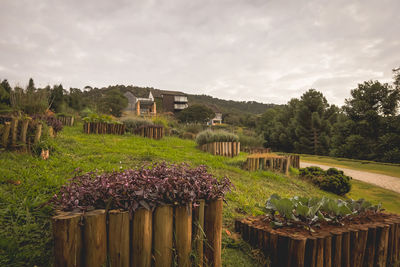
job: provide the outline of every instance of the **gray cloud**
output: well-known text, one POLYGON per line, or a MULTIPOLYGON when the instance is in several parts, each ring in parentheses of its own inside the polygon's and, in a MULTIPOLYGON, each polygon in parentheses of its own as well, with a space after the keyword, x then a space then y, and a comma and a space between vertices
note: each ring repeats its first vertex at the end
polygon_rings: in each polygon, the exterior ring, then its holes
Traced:
POLYGON ((257 0, 187 1, 183 0, 161 1, 98 0, 94 1, 60 1, 2 0, 0 8, 0 78, 7 78, 14 84, 24 85, 31 76, 41 86, 49 84, 62 83, 65 87, 104 86, 112 84, 132 84, 199 94, 203 93, 227 99, 285 103, 291 98, 298 97, 308 88, 315 88, 323 92, 330 102, 340 105, 358 83, 371 79, 390 82, 392 77, 391 69, 399 65, 400 47, 400 29, 397 24, 400 2, 396 0, 331 1, 323 0, 299 1, 257 0))

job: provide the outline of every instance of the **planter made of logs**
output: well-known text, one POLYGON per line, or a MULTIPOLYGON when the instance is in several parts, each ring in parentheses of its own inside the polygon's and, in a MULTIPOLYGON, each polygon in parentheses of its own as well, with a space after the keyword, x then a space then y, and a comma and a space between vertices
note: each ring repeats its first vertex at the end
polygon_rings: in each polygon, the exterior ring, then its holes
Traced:
POLYGON ((29 118, 24 119, 20 119, 16 117, 12 117, 9 121, 4 121, 4 124, 0 124, 0 147, 7 149, 20 149, 24 151, 30 151, 32 145, 37 143, 41 140, 42 134, 43 125, 40 123, 34 122, 29 118))
POLYGON ((214 143, 209 143, 201 145, 200 148, 203 151, 210 153, 214 155, 218 155, 222 156, 231 157, 237 156, 240 152, 240 142, 212 142, 214 143))
POLYGON ((154 139, 158 139, 156 140, 163 138, 164 134, 164 128, 163 126, 155 125, 151 125, 149 126, 142 126, 134 130, 134 134, 139 136, 154 139))
POLYGON ((247 153, 250 154, 259 154, 270 153, 272 152, 271 148, 243 148, 242 151, 247 153))
POLYGON ((271 266, 333 266, 359 267, 364 266, 399 266, 400 260, 400 215, 385 214, 379 221, 359 224, 351 224, 344 227, 339 226, 318 230, 314 233, 306 235, 299 233, 302 232, 291 227, 292 231, 287 231, 283 228, 272 229, 270 226, 266 226, 255 223, 256 218, 249 218, 235 221, 235 230, 241 234, 243 239, 248 242, 254 247, 261 249, 264 253, 270 257, 271 262, 271 266))
POLYGON ((127 211, 112 210, 107 213, 104 209, 83 213, 61 212, 52 218, 54 243, 55 267, 64 266, 102 266, 108 261, 113 266, 138 267, 172 267, 175 252, 178 267, 202 266, 221 267, 222 206, 222 199, 210 201, 202 201, 192 211, 192 205, 176 206, 169 205, 159 206, 152 212, 143 208, 139 209, 130 216, 127 211), (192 262, 191 253, 196 252, 196 262, 192 262))
POLYGON ((282 173, 289 174, 289 167, 299 168, 300 162, 300 157, 296 155, 279 156, 275 155, 267 154, 253 154, 248 156, 245 168, 250 171, 265 170, 277 171, 282 173))
POLYGON ((60 120, 63 126, 73 126, 74 122, 74 117, 72 116, 59 115, 58 114, 57 119, 60 120))
POLYGON ((123 124, 108 123, 98 122, 85 122, 83 126, 83 129, 84 133, 89 134, 112 134, 123 135, 125 132, 125 125, 123 124))

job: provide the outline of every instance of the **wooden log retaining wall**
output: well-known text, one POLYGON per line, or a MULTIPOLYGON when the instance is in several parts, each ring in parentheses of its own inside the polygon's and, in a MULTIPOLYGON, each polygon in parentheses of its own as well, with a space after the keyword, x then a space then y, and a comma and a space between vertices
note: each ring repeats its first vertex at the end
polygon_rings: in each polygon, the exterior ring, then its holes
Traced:
POLYGON ((303 237, 295 233, 289 234, 279 229, 274 230, 266 229, 256 225, 252 225, 251 218, 239 220, 235 220, 235 230, 240 233, 245 241, 249 242, 252 246, 260 249, 270 258, 272 267, 277 266, 312 266, 310 267, 323 266, 369 267, 376 266, 400 266, 400 215, 392 215, 381 222, 373 222, 366 224, 355 224, 350 226, 313 234, 311 237, 303 237))
POLYGON ((210 143, 199 146, 202 151, 208 152, 214 155, 218 155, 222 156, 231 157, 237 156, 240 152, 240 142, 212 142, 214 143, 210 143))
POLYGON ((270 153, 272 152, 271 148, 242 148, 243 152, 246 152, 250 154, 257 154, 270 153))
POLYGON ((61 212, 52 218, 54 243, 54 267, 68 266, 105 266, 107 259, 111 266, 138 267, 172 267, 174 254, 179 267, 201 266, 221 267, 222 209, 222 199, 212 201, 202 202, 192 210, 192 205, 186 206, 177 206, 167 205, 158 207, 152 212, 145 209, 138 209, 130 219, 128 212, 115 210, 107 212, 100 210, 84 213, 77 213, 61 212), (191 253, 196 253, 195 257, 196 262, 192 262, 191 253))
POLYGON ((85 122, 83 126, 83 129, 84 133, 89 134, 114 134, 123 135, 125 132, 125 125, 123 124, 108 123, 98 122, 85 122))
POLYGON ((269 154, 252 154, 247 159, 245 168, 250 171, 263 170, 270 170, 277 171, 283 173, 288 174, 290 168, 288 167, 299 168, 300 164, 300 157, 296 155, 280 156, 276 156, 269 154))
POLYGON ((164 127, 162 126, 156 125, 152 125, 150 126, 142 126, 137 129, 134 130, 134 134, 139 135, 143 137, 154 139, 158 139, 156 140, 163 138, 164 134, 164 127))
POLYGON ((69 116, 59 115, 58 114, 57 119, 61 121, 62 125, 67 126, 73 126, 74 122, 74 118, 73 116, 69 116))
POLYGON ((0 124, 0 147, 7 149, 14 149, 31 150, 31 145, 39 142, 42 136, 42 124, 40 123, 34 122, 29 118, 20 119, 16 117, 12 117, 10 121, 4 121, 4 124, 0 124))

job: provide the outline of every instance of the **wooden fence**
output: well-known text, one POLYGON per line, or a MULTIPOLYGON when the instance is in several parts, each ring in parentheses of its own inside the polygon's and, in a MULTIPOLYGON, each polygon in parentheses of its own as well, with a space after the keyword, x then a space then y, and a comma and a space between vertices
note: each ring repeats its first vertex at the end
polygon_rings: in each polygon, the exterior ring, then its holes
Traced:
POLYGON ((212 142, 214 143, 210 143, 199 146, 202 151, 208 152, 214 155, 217 155, 231 157, 237 156, 240 152, 240 142, 212 142))
POLYGON ((139 135, 143 137, 154 139, 158 139, 156 140, 163 138, 164 134, 164 127, 162 126, 156 125, 153 125, 149 126, 142 126, 134 130, 134 134, 139 135))
POLYGON ((21 119, 12 116, 11 121, 4 121, 4 124, 0 124, 0 136, 1 142, 0 147, 7 149, 16 149, 29 150, 31 149, 31 145, 39 142, 41 138, 43 125, 40 123, 32 122, 31 118, 21 119))
POLYGON ((300 162, 300 157, 296 155, 280 156, 273 154, 250 154, 247 159, 245 168, 250 171, 263 170, 268 170, 277 171, 283 173, 288 174, 290 168, 288 167, 299 168, 300 162))
POLYGON ((299 235, 295 231, 291 234, 286 233, 278 229, 274 230, 267 230, 259 226, 252 225, 251 219, 237 220, 235 223, 235 230, 240 233, 245 241, 249 242, 254 247, 261 249, 264 253, 270 257, 272 267, 277 266, 309 267, 324 266, 334 267, 339 266, 349 267, 396 266, 400 266, 400 217, 397 215, 393 215, 378 223, 358 224, 354 224, 349 227, 339 227, 329 229, 331 230, 317 232, 311 237, 303 237, 299 235))
POLYGON ((65 126, 73 126, 74 122, 74 117, 72 116, 59 115, 58 114, 57 119, 61 121, 61 123, 65 126))
POLYGON ((192 210, 192 205, 186 206, 178 206, 166 205, 158 207, 152 212, 145 209, 140 209, 135 212, 131 219, 127 211, 112 210, 107 213, 104 209, 83 213, 73 213, 61 212, 52 218, 54 243, 55 267, 66 266, 105 266, 108 257, 109 266, 117 267, 121 266, 128 267, 172 267, 174 257, 179 267, 188 267, 192 266, 201 267, 205 266, 216 267, 221 267, 222 209, 224 202, 221 199, 207 202, 201 200, 199 206, 192 210), (192 262, 191 253, 196 254, 196 262, 192 262))
POLYGON ((85 122, 83 126, 83 129, 84 133, 91 134, 114 134, 123 135, 125 132, 125 125, 123 124, 108 123, 98 122, 85 122))

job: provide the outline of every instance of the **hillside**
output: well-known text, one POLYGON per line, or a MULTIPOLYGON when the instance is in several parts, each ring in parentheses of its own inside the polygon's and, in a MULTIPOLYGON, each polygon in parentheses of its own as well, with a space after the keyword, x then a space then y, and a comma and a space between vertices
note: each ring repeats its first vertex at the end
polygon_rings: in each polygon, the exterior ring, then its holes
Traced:
MULTIPOLYGON (((0 153, 0 231, 0 266, 10 266, 10 262, 18 266, 49 266, 52 261, 52 246, 50 221, 53 211, 45 204, 70 177, 79 172, 100 171, 108 171, 133 168, 145 162, 185 162, 193 166, 206 165, 210 171, 218 177, 228 176, 236 187, 227 197, 227 203, 224 207, 223 222, 223 266, 259 266, 249 246, 233 233, 233 219, 251 214, 261 214, 267 198, 273 193, 278 193, 283 196, 335 196, 322 191, 304 181, 265 171, 253 172, 244 171, 240 167, 246 156, 243 152, 238 157, 230 158, 210 155, 197 149, 195 142, 174 137, 166 137, 158 141, 127 134, 122 136, 110 135, 88 135, 82 133, 82 123, 74 127, 65 127, 52 142, 53 149, 49 160, 45 161, 39 157, 15 152, 4 152, 0 153)), ((353 182, 353 190, 357 189, 358 197, 365 197, 376 203, 381 200, 369 195, 371 187, 364 189, 353 182)), ((392 198, 383 200, 383 206, 388 201, 395 203, 400 201, 399 195, 383 189, 379 192, 392 198)), ((397 211, 394 206, 390 211, 397 211)))

